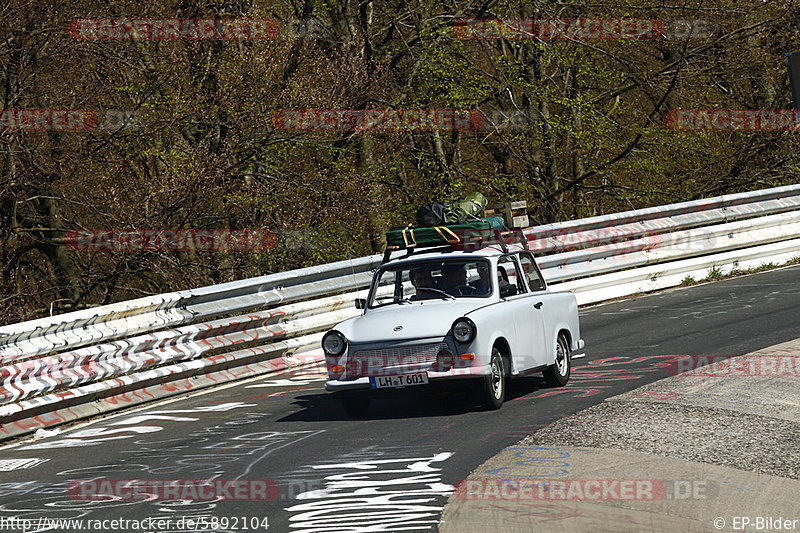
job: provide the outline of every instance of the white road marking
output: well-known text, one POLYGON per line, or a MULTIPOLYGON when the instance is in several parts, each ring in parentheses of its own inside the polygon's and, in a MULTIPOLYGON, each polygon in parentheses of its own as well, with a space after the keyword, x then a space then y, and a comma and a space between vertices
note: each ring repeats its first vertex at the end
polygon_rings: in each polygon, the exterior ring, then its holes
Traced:
POLYGON ((50 460, 49 459, 31 458, 18 458, 16 459, 0 459, 0 471, 9 471, 27 469, 32 468, 50 460))

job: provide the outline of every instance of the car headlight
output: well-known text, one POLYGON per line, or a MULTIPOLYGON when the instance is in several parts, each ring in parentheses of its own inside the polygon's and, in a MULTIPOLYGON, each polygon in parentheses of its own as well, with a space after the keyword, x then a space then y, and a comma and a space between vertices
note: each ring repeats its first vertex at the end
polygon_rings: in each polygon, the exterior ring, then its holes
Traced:
POLYGON ((476 326, 473 321, 468 318, 462 317, 455 321, 451 329, 454 338, 460 343, 469 343, 474 340, 477 330, 476 326))
POLYGON ((343 354, 347 345, 346 341, 343 335, 337 331, 329 331, 323 336, 322 343, 322 347, 326 355, 333 355, 337 356, 343 354))

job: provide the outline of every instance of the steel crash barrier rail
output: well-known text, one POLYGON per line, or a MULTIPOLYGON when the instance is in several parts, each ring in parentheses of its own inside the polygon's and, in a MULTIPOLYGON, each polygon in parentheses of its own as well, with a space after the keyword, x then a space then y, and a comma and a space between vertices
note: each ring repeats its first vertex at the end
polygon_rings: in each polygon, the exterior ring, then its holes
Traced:
MULTIPOLYGON (((206 287, 148 297, 0 327, 0 441, 105 412, 214 385, 294 367, 302 368, 321 361, 320 340, 324 331, 340 321, 361 313, 353 305, 354 298, 363 296, 375 268, 382 262, 380 254, 206 287)), ((687 278, 703 279, 713 268, 721 272, 785 262, 800 255, 800 185, 796 185, 668 205, 529 228, 523 231, 552 290, 574 291, 581 305, 679 285, 687 278)))

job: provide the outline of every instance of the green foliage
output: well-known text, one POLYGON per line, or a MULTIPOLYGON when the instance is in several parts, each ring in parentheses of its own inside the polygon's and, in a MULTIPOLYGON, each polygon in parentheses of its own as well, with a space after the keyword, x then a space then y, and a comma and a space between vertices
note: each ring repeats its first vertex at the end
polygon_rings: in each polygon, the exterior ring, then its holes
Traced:
MULTIPOLYGON (((9 107, 141 111, 142 128, 116 132, 15 133, 0 139, 0 269, 4 272, 0 309, 10 321, 94 305, 312 265, 375 252, 387 227, 410 222, 419 204, 481 190, 494 205, 513 199, 527 200, 533 223, 545 223, 793 183, 800 167, 800 142, 795 135, 758 132, 677 132, 664 125, 665 114, 679 108, 769 109, 789 106, 784 54, 794 50, 800 34, 791 5, 758 1, 694 0, 684 10, 717 21, 722 31, 711 41, 645 40, 559 41, 469 40, 457 38, 453 21, 488 11, 482 2, 308 3, 310 14, 324 26, 325 35, 257 41, 77 41, 64 33, 64 22, 77 15, 165 19, 194 6, 192 16, 295 19, 299 16, 290 4, 278 2, 145 3, 123 0, 10 4, 1 23, 13 38, 0 53, 0 94, 9 107), (62 232, 79 228, 174 229, 265 229, 309 235, 312 241, 261 252, 200 253, 188 251, 80 252, 64 249, 62 232), (515 114, 524 119, 509 126, 462 131, 290 131, 273 123, 273 113, 283 109, 403 109, 454 108, 515 114)), ((598 12, 594 3, 505 0, 491 5, 491 16, 514 18, 569 18, 598 12)), ((676 18, 674 8, 652 0, 623 0, 602 6, 602 17, 676 18)))
POLYGON ((721 269, 715 266, 710 269, 707 274, 703 281, 717 281, 725 278, 725 276, 721 269))

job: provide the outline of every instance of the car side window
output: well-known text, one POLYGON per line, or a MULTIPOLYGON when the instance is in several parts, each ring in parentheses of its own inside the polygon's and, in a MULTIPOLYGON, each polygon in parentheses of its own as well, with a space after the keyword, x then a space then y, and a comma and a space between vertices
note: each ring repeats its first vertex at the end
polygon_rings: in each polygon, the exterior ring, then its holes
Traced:
POLYGON ((530 252, 520 252, 519 257, 520 262, 524 274, 526 278, 531 291, 540 291, 545 289, 545 284, 540 272, 536 266, 533 258, 530 252))
POLYGON ((506 283, 515 286, 517 289, 517 294, 526 293, 525 284, 517 266, 511 255, 500 258, 498 262, 498 281, 500 286, 506 283))

